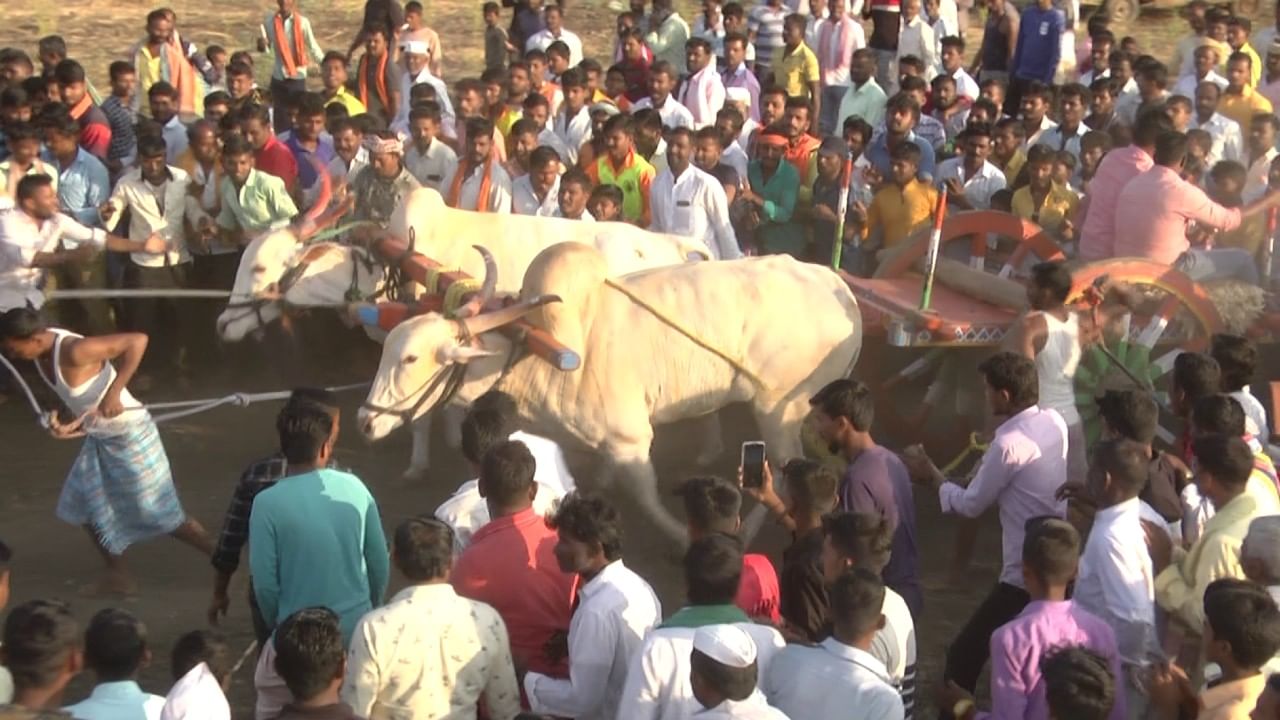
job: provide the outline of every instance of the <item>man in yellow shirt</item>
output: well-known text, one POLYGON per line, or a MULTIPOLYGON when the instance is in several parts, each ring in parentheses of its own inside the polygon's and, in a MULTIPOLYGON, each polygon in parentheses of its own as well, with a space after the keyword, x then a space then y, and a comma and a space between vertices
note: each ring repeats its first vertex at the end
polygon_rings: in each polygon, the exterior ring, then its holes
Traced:
POLYGON ((1203 634, 1204 622, 1203 598, 1210 583, 1220 578, 1245 578, 1240 559, 1240 550, 1251 521, 1259 515, 1256 500, 1245 491, 1254 466, 1253 454, 1243 439, 1231 435, 1217 434, 1198 437, 1191 443, 1197 466, 1194 481, 1199 493, 1210 501, 1216 512, 1205 524, 1199 538, 1187 551, 1174 546, 1166 532, 1147 532, 1155 580, 1155 601, 1189 634, 1197 636, 1203 634))
POLYGON ((349 117, 354 117, 365 113, 366 109, 360 99, 350 92, 347 86, 348 78, 348 66, 346 56, 337 51, 329 51, 324 57, 322 63, 323 94, 325 105, 339 104, 347 109, 349 117))
POLYGON ((921 182, 917 177, 922 150, 914 143, 902 142, 890 154, 891 181, 877 191, 868 210, 855 205, 855 218, 866 217, 861 229, 866 248, 890 248, 908 237, 913 231, 929 222, 937 205, 938 191, 929 183, 921 182))
POLYGON ((1025 166, 1029 183, 1016 191, 1011 200, 1012 212, 1019 217, 1036 223, 1046 230, 1059 236, 1065 241, 1074 239, 1074 228, 1072 223, 1078 207, 1079 197, 1068 188, 1053 182, 1052 173, 1055 152, 1050 146, 1034 145, 1028 152, 1025 166))
POLYGON ((1247 54, 1235 51, 1228 59, 1226 78, 1228 82, 1227 88, 1223 91, 1218 107, 1218 112, 1239 124, 1240 128, 1248 128, 1254 115, 1260 113, 1271 113, 1273 109, 1271 102, 1264 96, 1259 93, 1249 84, 1252 76, 1252 62, 1247 54))
POLYGON ((775 52, 771 68, 774 83, 785 90, 789 98, 799 98, 812 103, 812 117, 819 117, 821 100, 819 63, 815 54, 805 43, 804 39, 807 22, 804 16, 797 14, 787 15, 784 24, 784 45, 775 52))
POLYGON ((1252 24, 1248 18, 1234 16, 1229 19, 1227 35, 1228 44, 1234 52, 1240 52, 1249 56, 1251 63, 1251 73, 1250 86, 1256 88, 1260 80, 1264 64, 1261 57, 1249 41, 1252 24))

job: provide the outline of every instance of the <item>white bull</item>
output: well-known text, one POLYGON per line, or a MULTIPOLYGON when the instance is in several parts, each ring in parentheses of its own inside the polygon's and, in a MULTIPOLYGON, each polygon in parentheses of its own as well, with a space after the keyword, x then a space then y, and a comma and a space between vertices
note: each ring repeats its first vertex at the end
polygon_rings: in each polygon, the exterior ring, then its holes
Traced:
POLYGON ((680 536, 684 529, 662 508, 649 455, 656 424, 709 415, 734 402, 749 401, 773 461, 801 455, 800 432, 810 399, 823 385, 851 373, 861 348, 862 330, 858 304, 846 284, 828 269, 778 256, 659 268, 617 278, 616 284, 650 306, 650 311, 607 282, 602 256, 590 247, 564 243, 542 251, 524 275, 523 303, 463 320, 449 320, 435 313, 404 321, 387 335, 377 375, 358 420, 364 434, 375 441, 444 401, 468 403, 495 386, 514 396, 529 431, 599 449, 626 478, 642 507, 671 536, 680 536), (560 372, 536 357, 525 357, 508 368, 511 340, 492 331, 525 315, 581 355, 582 366, 574 372, 560 372), (463 379, 452 398, 442 397, 453 372, 463 379), (673 322, 706 345, 701 345, 673 326, 673 322), (671 313, 668 323, 655 313, 671 313))
MULTIPOLYGON (((540 250, 557 243, 574 242, 592 246, 602 254, 609 276, 708 258, 706 247, 682 236, 654 233, 623 223, 588 223, 563 219, 462 211, 446 207, 438 191, 425 188, 413 191, 391 219, 389 231, 392 236, 413 239, 413 249, 449 268, 480 278, 485 272, 484 262, 471 246, 479 239, 492 251, 497 263, 498 292, 516 294, 527 267, 540 250)), ((380 292, 386 280, 385 270, 366 249, 333 243, 300 244, 292 231, 279 231, 257 239, 245 249, 228 307, 218 319, 218 330, 224 341, 236 342, 280 317, 283 306, 340 306, 355 297, 368 298, 380 292)), ((413 451, 406 477, 419 476, 429 467, 429 423, 414 423, 413 451)), ((459 421, 451 417, 447 425, 451 445, 457 446, 459 421)), ((706 433, 718 437, 718 427, 707 425, 706 433)), ((381 333, 369 331, 373 339, 381 341, 381 333)))

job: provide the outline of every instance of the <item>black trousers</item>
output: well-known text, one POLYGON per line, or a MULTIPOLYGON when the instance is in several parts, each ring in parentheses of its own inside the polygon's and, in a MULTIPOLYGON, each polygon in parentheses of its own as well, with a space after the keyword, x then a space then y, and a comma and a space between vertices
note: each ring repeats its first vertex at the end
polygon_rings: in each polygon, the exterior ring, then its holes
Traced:
MULTIPOLYGON (((227 358, 229 349, 221 345, 217 335, 216 320, 228 303, 226 299, 188 300, 191 311, 189 323, 192 329, 191 340, 195 363, 210 367, 222 364, 227 358)), ((212 255, 194 255, 190 278, 192 287, 198 289, 228 291, 232 289, 241 258, 241 252, 212 255)))
MULTIPOLYGON (((190 325, 182 314, 182 300, 173 298, 132 298, 127 302, 130 329, 149 335, 148 351, 144 357, 143 366, 149 372, 171 372, 178 367, 181 352, 185 347, 190 325)), ((155 267, 143 267, 131 262, 125 269, 125 286, 130 289, 178 289, 187 287, 190 264, 155 267)))
MULTIPOLYGON (((1026 590, 1004 582, 997 582, 953 641, 947 652, 943 679, 952 681, 969 692, 974 692, 980 675, 989 658, 989 642, 994 630, 1016 617, 1031 600, 1026 590)), ((949 713, 949 707, 943 712, 949 713)))
POLYGON ((285 80, 273 78, 269 84, 273 114, 272 122, 275 133, 279 134, 291 129, 289 107, 292 99, 295 95, 303 93, 306 89, 305 80, 297 79, 291 79, 285 80))

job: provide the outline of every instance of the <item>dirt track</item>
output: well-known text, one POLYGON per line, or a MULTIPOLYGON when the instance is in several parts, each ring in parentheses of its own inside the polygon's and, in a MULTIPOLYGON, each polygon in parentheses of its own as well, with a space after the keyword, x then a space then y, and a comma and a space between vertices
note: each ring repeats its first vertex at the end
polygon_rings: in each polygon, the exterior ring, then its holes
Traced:
MULTIPOLYGON (((78 589, 97 578, 99 560, 82 530, 59 522, 53 515, 62 480, 79 446, 77 441, 60 442, 49 438, 33 423, 25 405, 15 398, 0 406, 0 466, 5 469, 0 490, 0 537, 14 549, 13 604, 41 596, 68 599, 82 621, 110 602, 82 597, 78 589)), ((223 408, 161 426, 162 434, 186 510, 216 533, 240 470, 275 447, 273 421, 278 402, 242 408, 223 408)), ((138 600, 120 603, 147 622, 155 660, 142 676, 143 688, 161 694, 170 686, 168 654, 176 637, 189 630, 204 627, 213 572, 206 560, 178 542, 162 538, 131 549, 126 555, 144 588, 138 600)), ((954 522, 939 520, 934 498, 917 497, 926 587, 926 621, 917 629, 922 669, 920 700, 929 706, 943 647, 994 579, 999 565, 998 530, 991 520, 984 527, 969 589, 962 592, 940 588, 950 564, 954 522)), ((365 480, 380 503, 388 530, 410 514, 428 513, 469 475, 459 454, 446 446, 438 431, 434 443, 436 461, 428 481, 410 485, 399 479, 408 459, 408 436, 402 432, 377 445, 368 445, 349 423, 343 431, 337 457, 365 480)), ((665 544, 654 540, 636 513, 627 513, 626 559, 651 581, 669 611, 682 604, 680 572, 665 544)), ((692 460, 697 450, 679 424, 661 429, 653 454, 665 489, 697 471, 692 460)), ((739 443, 756 435, 746 408, 734 407, 725 412, 726 451, 713 471, 732 477, 739 443)), ((240 572, 232 588, 232 609, 223 627, 237 655, 253 638, 245 601, 246 577, 240 572)), ((252 665, 238 673, 231 696, 239 718, 252 716, 252 665)), ((198 385, 182 394, 154 392, 143 397, 143 401, 216 396, 245 387, 198 385)), ((769 554, 778 565, 786 539, 776 527, 766 527, 753 549, 769 554)), ((589 455, 569 454, 579 483, 591 487, 594 464, 589 455)), ((82 676, 66 699, 76 701, 88 692, 91 679, 82 676)), ((362 396, 357 392, 345 394, 345 418, 350 419, 362 396)), ((357 370, 333 381, 360 381, 357 370)), ((260 378, 253 389, 269 389, 260 378)))

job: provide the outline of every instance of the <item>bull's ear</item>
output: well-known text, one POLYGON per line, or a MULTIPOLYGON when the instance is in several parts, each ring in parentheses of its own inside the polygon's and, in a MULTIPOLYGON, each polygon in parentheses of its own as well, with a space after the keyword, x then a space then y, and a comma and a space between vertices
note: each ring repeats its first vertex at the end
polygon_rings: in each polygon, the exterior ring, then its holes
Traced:
POLYGON ((439 364, 446 365, 456 363, 465 363, 474 358, 493 356, 498 352, 468 345, 451 345, 440 349, 438 356, 439 364))

